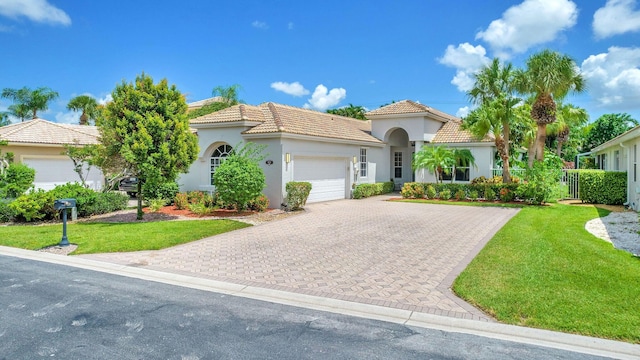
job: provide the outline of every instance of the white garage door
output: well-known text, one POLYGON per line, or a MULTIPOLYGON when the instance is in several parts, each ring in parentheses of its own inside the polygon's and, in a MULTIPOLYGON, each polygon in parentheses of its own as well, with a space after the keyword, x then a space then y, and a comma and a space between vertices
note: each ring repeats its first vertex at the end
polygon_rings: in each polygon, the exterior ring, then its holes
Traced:
POLYGON ((346 160, 342 158, 312 157, 294 157, 294 181, 306 181, 312 183, 312 189, 308 199, 308 203, 333 200, 346 198, 346 160))
MULTIPOLYGON (((34 187, 46 190, 52 189, 57 185, 64 184, 70 182, 81 182, 78 174, 74 171, 73 162, 68 158, 23 158, 22 162, 35 170, 35 174, 34 187)), ((92 166, 86 183, 93 189, 100 189, 102 185, 102 173, 96 168, 92 166)))

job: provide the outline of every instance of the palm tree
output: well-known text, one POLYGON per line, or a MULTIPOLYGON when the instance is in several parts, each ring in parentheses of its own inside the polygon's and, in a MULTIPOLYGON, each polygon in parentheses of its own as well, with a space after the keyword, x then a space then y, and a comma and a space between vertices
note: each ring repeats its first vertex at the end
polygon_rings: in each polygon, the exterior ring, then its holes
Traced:
POLYGON ((570 57, 551 50, 545 50, 528 58, 526 70, 517 70, 516 75, 516 83, 518 91, 525 94, 530 94, 534 96, 534 100, 531 111, 531 116, 537 125, 535 145, 535 160, 540 161, 544 160, 544 149, 546 137, 546 128, 548 124, 555 122, 557 109, 556 102, 564 98, 570 91, 581 92, 585 90, 585 82, 575 63, 570 57))
POLYGON ((515 95, 514 69, 511 63, 501 64, 499 59, 494 58, 492 62, 475 75, 474 87, 468 92, 468 96, 472 99, 474 103, 480 106, 475 114, 468 116, 465 127, 477 136, 483 138, 490 133, 494 135, 496 147, 503 162, 502 171, 503 180, 506 184, 511 182, 509 156, 511 125, 516 119, 513 113, 513 107, 521 101, 515 95))
POLYGON ((90 120, 95 120, 98 112, 98 103, 93 97, 85 95, 81 95, 71 99, 67 106, 67 109, 75 111, 82 111, 80 118, 79 125, 89 125, 90 120))
POLYGON ((475 164, 475 159, 471 151, 468 149, 452 148, 452 152, 454 163, 452 171, 453 175, 452 174, 451 182, 453 183, 455 177, 456 171, 458 167, 468 167, 472 165, 476 168, 478 167, 475 164))
POLYGON ((442 182, 442 174, 450 174, 452 168, 455 164, 455 158, 452 150, 443 146, 428 146, 424 145, 421 150, 415 153, 412 165, 413 171, 427 169, 427 170, 436 174, 436 182, 442 182))
POLYGON ((239 90, 241 90, 241 85, 235 84, 227 87, 217 86, 213 89, 212 94, 214 96, 218 96, 222 98, 224 102, 231 106, 235 105, 239 103, 238 94, 239 90))
POLYGON ((557 147, 556 152, 559 157, 561 157, 562 149, 563 145, 569 140, 571 129, 583 126, 588 122, 589 116, 586 110, 572 105, 573 104, 564 104, 560 103, 557 107, 557 121, 547 126, 547 135, 552 135, 556 136, 557 147))
POLYGON ((0 127, 3 126, 9 125, 10 123, 10 121, 8 117, 9 113, 5 112, 0 112, 0 127))
POLYGON ((362 120, 366 120, 365 114, 366 112, 365 108, 361 106, 356 106, 350 103, 349 105, 341 108, 333 109, 329 109, 325 111, 328 113, 362 120))
POLYGON ((23 121, 30 112, 33 119, 37 118, 37 111, 48 109, 48 103, 58 97, 58 93, 47 87, 42 87, 32 90, 26 87, 19 89, 5 88, 0 95, 0 97, 12 100, 15 104, 9 106, 9 110, 23 121))

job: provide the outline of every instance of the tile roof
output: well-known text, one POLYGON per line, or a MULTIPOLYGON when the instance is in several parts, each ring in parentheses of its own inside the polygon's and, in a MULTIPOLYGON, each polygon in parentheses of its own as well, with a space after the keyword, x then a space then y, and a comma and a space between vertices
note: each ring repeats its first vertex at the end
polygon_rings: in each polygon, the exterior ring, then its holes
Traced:
POLYGON ((495 140, 490 136, 488 135, 484 138, 480 140, 474 137, 469 131, 461 129, 462 121, 458 119, 453 119, 443 124, 443 125, 437 132, 431 143, 460 143, 483 142, 492 142, 495 140))
POLYGON ((448 114, 441 111, 425 105, 409 100, 403 100, 382 107, 368 112, 364 115, 367 117, 381 115, 394 115, 403 114, 424 113, 428 113, 447 119, 447 120, 456 119, 456 118, 448 114))
POLYGON ((223 98, 219 96, 215 96, 217 97, 213 97, 193 102, 187 104, 189 110, 192 110, 200 108, 208 104, 215 102, 222 102, 223 98))
POLYGON ((72 144, 76 143, 80 145, 95 144, 99 142, 99 133, 97 127, 85 125, 76 125, 55 123, 42 119, 34 119, 27 121, 0 127, 0 140, 6 140, 12 143, 39 144, 49 144, 53 145, 72 144))
POLYGON ((258 125, 244 132, 244 134, 254 134, 285 133, 348 140, 382 143, 380 140, 370 135, 371 125, 369 121, 364 121, 292 106, 277 104, 269 102, 257 106, 242 104, 233 106, 226 109, 190 120, 192 125, 214 123, 249 121, 260 123, 258 125))

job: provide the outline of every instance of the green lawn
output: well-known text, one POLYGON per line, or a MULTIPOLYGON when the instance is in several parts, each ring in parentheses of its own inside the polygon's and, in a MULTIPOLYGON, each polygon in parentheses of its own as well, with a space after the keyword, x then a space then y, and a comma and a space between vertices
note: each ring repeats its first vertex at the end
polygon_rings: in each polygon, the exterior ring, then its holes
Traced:
POLYGON ((502 228, 455 281, 453 288, 458 295, 505 323, 640 343, 640 259, 625 251, 617 250, 610 244, 593 236, 583 228, 587 220, 607 215, 608 211, 591 206, 585 207, 556 204, 552 206, 524 208, 502 228))
MULTIPOLYGON (((110 252, 124 252, 161 249, 196 240, 206 237, 250 226, 249 224, 230 220, 197 220, 192 221, 166 221, 135 223, 77 223, 68 225, 67 234, 69 242, 79 246, 72 254, 84 254, 110 252)), ((59 243, 62 237, 62 224, 36 226, 26 225, 0 227, 0 245, 35 250, 59 243)))

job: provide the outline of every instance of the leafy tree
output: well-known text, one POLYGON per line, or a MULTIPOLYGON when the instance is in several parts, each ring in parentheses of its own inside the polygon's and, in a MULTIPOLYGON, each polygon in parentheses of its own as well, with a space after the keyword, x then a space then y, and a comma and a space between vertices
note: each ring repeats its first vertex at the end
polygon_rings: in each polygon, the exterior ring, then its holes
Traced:
POLYGON ((80 111, 82 112, 79 123, 81 125, 89 125, 90 121, 95 121, 98 113, 98 102, 93 97, 86 95, 81 95, 71 99, 67 105, 68 110, 76 111, 80 111))
POLYGON ((574 61, 568 56, 549 50, 545 50, 528 57, 526 70, 517 70, 515 75, 517 89, 520 93, 533 95, 534 99, 530 115, 537 125, 537 130, 534 151, 535 160, 540 161, 544 160, 544 150, 547 131, 546 130, 547 125, 556 121, 557 116, 556 101, 562 100, 570 91, 581 92, 585 90, 585 82, 574 61))
POLYGON ((513 108, 521 101, 515 95, 515 86, 514 77, 515 71, 511 63, 501 64, 499 59, 494 58, 492 63, 483 68, 475 77, 474 87, 468 93, 469 97, 480 107, 467 117, 465 127, 478 137, 483 138, 491 132, 494 136, 496 145, 499 155, 502 160, 502 176, 505 183, 511 183, 510 166, 510 148, 511 126, 518 119, 514 114, 513 108))
POLYGON ((258 146, 253 143, 248 143, 242 148, 235 147, 231 154, 230 153, 216 170, 214 174, 214 183, 218 196, 224 203, 231 204, 239 211, 245 209, 250 202, 260 196, 262 191, 266 185, 263 170, 259 167, 259 162, 264 158, 261 154, 265 146, 258 146))
POLYGON ((616 113, 614 114, 605 114, 599 117, 590 127, 588 131, 583 149, 588 151, 612 139, 638 125, 638 121, 626 113, 616 113))
POLYGON ((86 187, 86 180, 93 164, 94 159, 97 155, 98 147, 97 145, 88 145, 82 146, 65 144, 64 146, 65 150, 63 154, 67 155, 72 161, 74 165, 74 170, 80 178, 82 186, 86 187))
POLYGON ((221 97, 223 100, 222 102, 226 103, 229 106, 237 105, 240 102, 238 98, 238 93, 241 89, 241 85, 235 84, 227 87, 220 86, 216 86, 212 91, 212 95, 221 97))
POLYGON ((33 119, 37 118, 37 111, 48 109, 48 104, 60 96, 57 92, 47 87, 40 87, 34 90, 32 90, 26 87, 19 89, 5 88, 0 95, 0 97, 12 100, 15 103, 9 107, 10 112, 21 119, 23 122, 30 112, 33 119))
POLYGON ((1 176, 0 174, 0 198, 8 197, 11 198, 15 198, 25 193, 28 189, 32 187, 35 177, 35 170, 23 164, 15 163, 11 163, 7 168, 1 176))
POLYGON ((365 108, 361 106, 356 106, 350 103, 349 105, 344 107, 333 109, 326 110, 327 113, 342 116, 349 117, 362 120, 366 120, 365 114, 366 112, 365 108))
MULTIPOLYGON (((187 106, 183 96, 174 84, 170 86, 165 78, 155 85, 151 76, 141 73, 132 84, 124 82, 116 87, 112 93, 113 101, 109 102, 99 116, 97 122, 104 148, 103 158, 121 158, 118 162, 132 175, 138 178, 138 194, 142 194, 142 186, 145 181, 152 181, 158 183, 175 181, 179 173, 186 173, 197 156, 198 144, 196 136, 190 132, 186 114, 187 106)), ((143 219, 142 204, 142 196, 138 196, 138 210, 137 219, 143 219)))
POLYGON ((450 174, 452 168, 455 164, 455 158, 452 150, 444 146, 430 146, 424 145, 421 150, 415 153, 412 165, 413 170, 419 170, 426 169, 436 175, 436 182, 442 182, 443 174, 450 174))
POLYGON ((0 127, 3 126, 5 126, 11 124, 11 123, 8 117, 9 113, 5 112, 0 112, 0 127))
MULTIPOLYGON (((547 126, 547 135, 549 136, 555 137, 556 143, 556 155, 562 158, 562 151, 563 145, 569 142, 571 138, 570 136, 572 132, 579 134, 579 129, 583 127, 587 122, 589 118, 588 113, 584 109, 568 104, 559 103, 557 107, 557 121, 547 126)), ((567 158, 569 160, 573 158, 577 152, 577 150, 572 150, 567 158)))

